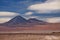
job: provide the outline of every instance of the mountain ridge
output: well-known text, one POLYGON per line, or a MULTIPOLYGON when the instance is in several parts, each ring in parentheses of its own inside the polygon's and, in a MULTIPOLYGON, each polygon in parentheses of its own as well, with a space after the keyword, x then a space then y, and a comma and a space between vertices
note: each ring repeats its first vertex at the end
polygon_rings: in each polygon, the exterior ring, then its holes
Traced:
POLYGON ((21 16, 19 15, 15 17, 14 18, 7 22, 2 24, 3 25, 9 26, 18 25, 18 24, 21 25, 41 25, 42 24, 43 25, 47 23, 48 22, 45 22, 41 20, 39 20, 35 18, 31 18, 27 20, 21 16))

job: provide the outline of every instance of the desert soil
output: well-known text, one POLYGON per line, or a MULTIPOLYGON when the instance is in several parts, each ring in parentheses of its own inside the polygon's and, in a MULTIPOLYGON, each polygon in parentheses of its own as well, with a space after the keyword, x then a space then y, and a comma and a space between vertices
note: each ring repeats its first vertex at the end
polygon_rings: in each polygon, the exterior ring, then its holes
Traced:
POLYGON ((30 34, 26 33, 28 34, 0 34, 0 40, 60 40, 60 35, 47 35, 43 34, 45 35, 37 34, 30 34))

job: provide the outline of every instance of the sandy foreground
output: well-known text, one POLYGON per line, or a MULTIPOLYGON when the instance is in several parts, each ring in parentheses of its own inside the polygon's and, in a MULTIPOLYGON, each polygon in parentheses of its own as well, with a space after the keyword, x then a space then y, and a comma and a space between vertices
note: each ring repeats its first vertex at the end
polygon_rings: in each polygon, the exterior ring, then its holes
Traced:
POLYGON ((32 33, 0 33, 0 40, 60 40, 60 33, 58 34, 42 34, 38 33, 40 34, 34 33, 36 34, 32 33))

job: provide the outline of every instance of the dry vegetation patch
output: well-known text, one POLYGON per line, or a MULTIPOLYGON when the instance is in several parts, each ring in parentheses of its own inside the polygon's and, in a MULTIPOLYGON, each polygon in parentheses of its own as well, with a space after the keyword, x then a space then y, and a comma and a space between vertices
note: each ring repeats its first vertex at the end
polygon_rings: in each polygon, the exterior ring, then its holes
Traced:
POLYGON ((26 33, 28 34, 0 34, 0 40, 60 40, 60 35, 47 35, 43 34, 45 35, 37 34, 30 34, 26 33))

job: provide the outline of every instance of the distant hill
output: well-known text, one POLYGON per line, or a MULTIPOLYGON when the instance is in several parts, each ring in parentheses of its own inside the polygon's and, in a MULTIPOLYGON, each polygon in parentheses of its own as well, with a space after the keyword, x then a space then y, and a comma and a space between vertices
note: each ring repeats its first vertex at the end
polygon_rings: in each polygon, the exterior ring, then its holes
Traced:
POLYGON ((41 24, 39 25, 43 24, 42 25, 47 23, 47 22, 40 20, 39 20, 35 18, 31 18, 27 21, 30 21, 31 24, 41 24))

